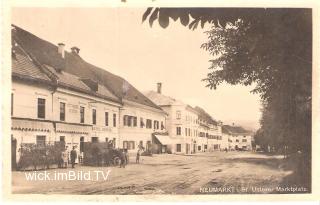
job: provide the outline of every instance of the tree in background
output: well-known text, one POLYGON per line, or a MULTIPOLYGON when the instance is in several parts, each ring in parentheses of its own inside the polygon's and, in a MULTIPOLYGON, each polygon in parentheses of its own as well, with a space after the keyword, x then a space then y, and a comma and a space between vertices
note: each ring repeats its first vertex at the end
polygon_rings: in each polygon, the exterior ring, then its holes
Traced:
POLYGON ((161 27, 165 28, 170 24, 170 19, 177 21, 191 29, 196 29, 199 25, 203 28, 206 23, 210 23, 211 27, 206 33, 209 40, 200 46, 212 54, 211 64, 208 74, 203 80, 208 88, 215 89, 223 82, 231 84, 250 85, 254 83, 255 87, 252 92, 260 95, 263 104, 262 115, 260 122, 261 126, 257 136, 264 145, 271 145, 281 150, 285 145, 290 153, 301 151, 306 154, 307 159, 311 159, 311 107, 312 85, 312 14, 311 9, 303 9, 289 8, 281 9, 245 8, 241 9, 237 8, 148 8, 143 15, 142 21, 148 20, 151 27, 157 19, 161 27))

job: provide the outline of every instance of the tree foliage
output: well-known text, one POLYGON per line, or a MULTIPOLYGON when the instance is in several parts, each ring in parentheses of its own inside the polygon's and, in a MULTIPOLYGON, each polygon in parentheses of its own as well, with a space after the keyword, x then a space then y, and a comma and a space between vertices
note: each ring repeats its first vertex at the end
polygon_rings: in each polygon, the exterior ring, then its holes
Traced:
POLYGON ((206 32, 209 40, 200 46, 212 55, 208 75, 203 79, 209 89, 216 89, 218 85, 224 82, 231 84, 251 85, 253 82, 256 86, 252 92, 257 93, 261 96, 263 107, 262 111, 261 126, 258 134, 266 144, 281 146, 289 146, 291 151, 303 150, 310 153, 311 149, 311 113, 312 79, 312 13, 310 9, 286 8, 282 9, 246 8, 241 9, 237 8, 147 8, 141 20, 148 20, 151 27, 157 19, 161 27, 166 28, 169 24, 171 18, 174 22, 180 20, 181 24, 195 30, 199 25, 203 28, 206 22, 213 26, 206 32))

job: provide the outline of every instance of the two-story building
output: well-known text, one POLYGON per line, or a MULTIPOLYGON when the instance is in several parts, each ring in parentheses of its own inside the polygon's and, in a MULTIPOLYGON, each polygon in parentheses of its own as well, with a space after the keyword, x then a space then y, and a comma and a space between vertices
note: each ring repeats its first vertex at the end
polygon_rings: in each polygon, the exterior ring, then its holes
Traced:
POLYGON ((224 136, 228 137, 228 149, 231 150, 243 150, 247 151, 252 150, 252 140, 253 142, 252 134, 251 132, 246 130, 240 126, 237 126, 223 125, 223 130, 222 128, 223 134, 224 136))
POLYGON ((79 152, 83 151, 83 142, 108 142, 118 148, 137 149, 139 144, 144 147, 152 147, 152 133, 165 132, 165 112, 151 101, 124 79, 105 70, 92 65, 84 61, 79 54, 80 48, 72 47, 70 52, 65 50, 65 45, 61 43, 56 45, 41 39, 34 35, 18 27, 13 25, 12 30, 12 126, 12 138, 17 148, 22 143, 53 143, 57 141, 63 141, 70 150, 74 145, 79 152))

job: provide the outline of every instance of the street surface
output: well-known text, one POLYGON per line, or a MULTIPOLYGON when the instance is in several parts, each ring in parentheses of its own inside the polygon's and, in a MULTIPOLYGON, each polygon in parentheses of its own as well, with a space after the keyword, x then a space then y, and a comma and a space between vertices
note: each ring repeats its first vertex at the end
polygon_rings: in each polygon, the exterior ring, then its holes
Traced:
MULTIPOLYGON (((98 167, 78 166, 74 169, 53 169, 47 170, 51 177, 50 181, 32 180, 26 180, 26 174, 32 174, 32 171, 24 172, 12 172, 12 188, 13 193, 54 194, 215 194, 254 193, 260 194, 267 193, 275 193, 274 188, 281 185, 283 179, 292 174, 292 170, 287 170, 283 168, 283 159, 279 156, 269 156, 261 153, 239 152, 214 152, 212 153, 202 153, 190 156, 162 154, 164 155, 153 155, 152 157, 142 156, 140 160, 141 164, 134 164, 135 159, 133 155, 130 159, 130 164, 126 168, 112 167, 98 167), (81 172, 91 172, 91 176, 94 180, 63 180, 52 179, 55 173, 66 173, 70 171, 81 172), (94 176, 94 171, 103 171, 104 175, 99 175, 98 182, 94 176), (108 170, 112 171, 106 176, 108 170), (108 176, 106 180, 102 177, 108 176)), ((39 171, 35 173, 44 173, 44 171, 39 171)))

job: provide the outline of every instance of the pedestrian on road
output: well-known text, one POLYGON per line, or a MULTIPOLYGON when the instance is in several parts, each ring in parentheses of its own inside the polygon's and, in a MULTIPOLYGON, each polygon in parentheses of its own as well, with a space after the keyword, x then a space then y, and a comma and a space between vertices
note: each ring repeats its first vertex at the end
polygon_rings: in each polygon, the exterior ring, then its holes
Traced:
POLYGON ((125 162, 126 158, 125 160, 125 154, 123 149, 121 152, 120 150, 120 169, 121 167, 125 168, 125 162))
POLYGON ((128 149, 125 149, 125 164, 127 165, 129 162, 129 158, 128 149))
POLYGON ((139 164, 140 156, 140 149, 138 149, 136 157, 136 163, 139 164))
POLYGON ((71 160, 72 168, 74 168, 76 157, 77 159, 77 153, 75 149, 75 146, 73 146, 73 148, 70 154, 70 155, 71 160))

